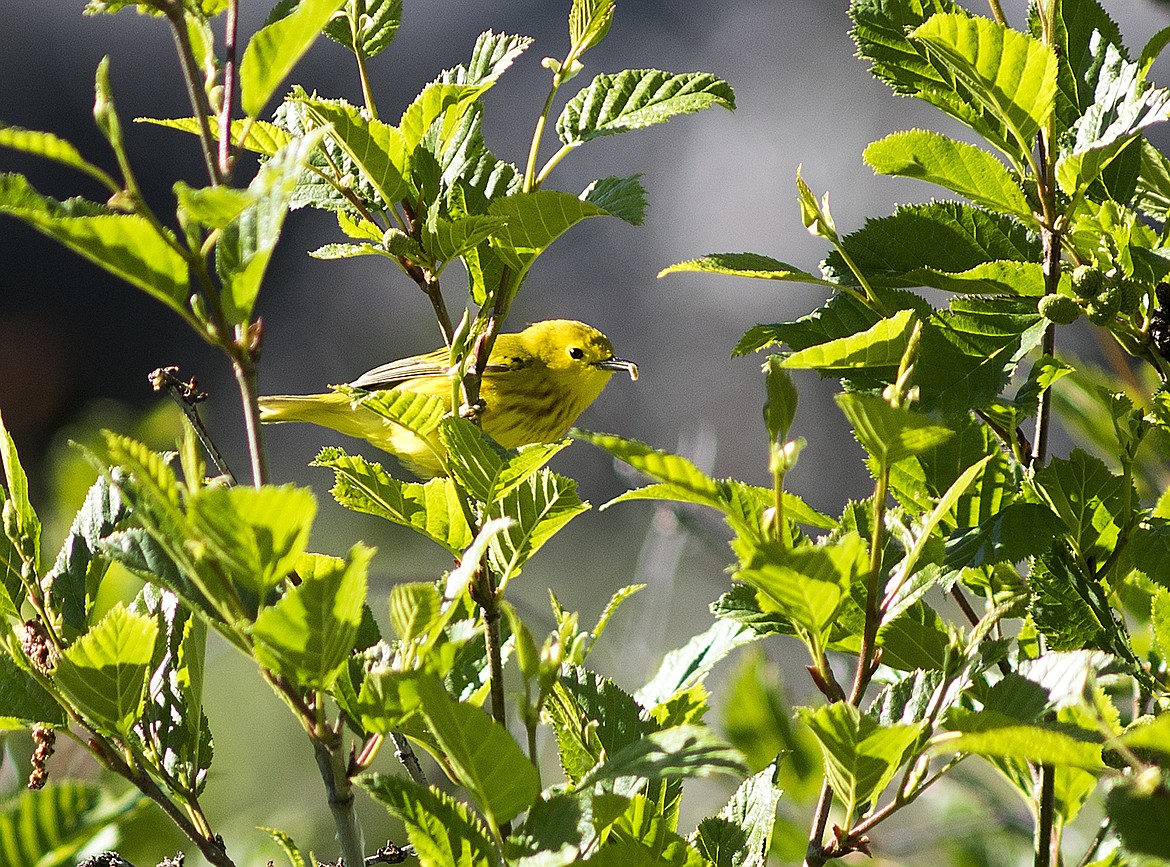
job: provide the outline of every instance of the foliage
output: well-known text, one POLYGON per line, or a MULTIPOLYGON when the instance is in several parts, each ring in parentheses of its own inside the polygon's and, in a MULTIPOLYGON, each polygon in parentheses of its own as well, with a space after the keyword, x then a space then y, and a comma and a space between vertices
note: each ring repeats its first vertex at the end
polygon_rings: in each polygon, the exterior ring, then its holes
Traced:
MULTIPOLYGON (((808 865, 881 846, 876 829, 965 762, 986 762, 1036 817, 1036 864, 1170 860, 1164 834, 1170 633, 1170 511, 1154 445, 1170 434, 1170 252, 1163 227, 1170 200, 1170 164, 1144 133, 1170 116, 1170 95, 1146 79, 1164 33, 1134 61, 1098 0, 1062 0, 1035 6, 1023 31, 940 0, 853 0, 853 38, 876 78, 969 126, 983 146, 922 129, 892 134, 863 153, 876 173, 924 179, 963 199, 905 206, 846 234, 798 173, 799 217, 831 247, 817 275, 762 254, 715 253, 664 269, 815 283, 829 290, 825 303, 800 320, 752 326, 735 352, 766 350, 763 414, 772 487, 712 478, 687 459, 617 435, 575 432, 650 479, 606 505, 651 499, 716 510, 729 528, 732 585, 712 606, 715 625, 665 658, 658 673, 633 692, 588 668, 589 655, 633 585, 617 592, 591 631, 552 597, 553 631, 540 642, 505 593, 547 541, 587 509, 572 480, 546 467, 567 441, 501 449, 473 421, 421 394, 344 392, 356 404, 445 447, 447 475, 417 483, 335 447, 319 452, 341 506, 411 528, 455 558, 447 574, 391 589, 386 637, 367 603, 372 549, 357 541, 344 559, 310 551, 315 494, 269 480, 257 421, 258 295, 285 222, 298 207, 329 211, 345 239, 316 249, 318 258, 382 257, 422 291, 446 342, 457 405, 473 409, 491 346, 528 274, 551 243, 583 219, 610 215, 640 225, 647 209, 640 176, 598 178, 579 195, 544 187, 558 163, 591 141, 715 106, 734 108, 732 88, 710 74, 638 69, 599 74, 566 102, 553 124, 561 146, 540 165, 544 132, 560 93, 613 24, 612 0, 572 0, 564 58, 544 60, 551 82, 526 158, 512 165, 491 153, 483 137, 484 97, 533 40, 485 31, 464 64, 443 71, 390 123, 374 104, 365 61, 393 42, 404 14, 400 0, 282 0, 239 55, 218 55, 212 19, 236 20, 235 1, 91 0, 88 12, 113 14, 128 5, 162 17, 175 35, 192 99, 192 116, 151 121, 200 138, 209 185, 176 184, 173 225, 150 209, 136 183, 103 60, 96 73, 95 121, 119 163, 115 178, 54 134, 0 126, 0 144, 77 169, 109 190, 107 202, 49 199, 16 174, 0 176, 0 207, 164 303, 228 358, 241 388, 254 484, 240 485, 199 425, 193 385, 155 374, 186 405, 191 423, 171 453, 111 431, 84 453, 99 474, 51 565, 19 455, 1 420, 0 722, 35 733, 34 778, 42 783, 53 732, 74 739, 132 789, 119 800, 71 783, 26 795, 5 810, 4 863, 59 863, 153 800, 213 865, 236 863, 200 805, 215 751, 203 708, 205 646, 209 628, 251 661, 301 726, 315 753, 344 864, 364 863, 355 786, 398 819, 422 865, 760 864, 788 838, 810 839, 808 865), (791 436, 799 398, 790 370, 815 370, 842 383, 836 402, 866 457, 874 494, 825 516, 784 488, 805 442, 791 436), (760 652, 745 656, 726 690, 737 707, 724 741, 704 719, 717 662, 763 639, 801 643, 818 700, 791 713, 760 652), (1057 351, 1059 328, 1083 316, 1147 369, 1153 388, 1121 395, 1098 372, 1057 351), (358 106, 291 85, 270 118, 260 117, 320 33, 353 54, 365 104, 358 106), (684 780, 717 774, 745 777, 724 808, 684 836, 678 821, 684 780), (1094 795, 1107 820, 1087 852, 1061 856, 1062 833, 1094 795), (115 564, 145 582, 132 604, 101 606, 98 592, 115 564), (448 265, 460 261, 472 312, 455 322, 448 311, 448 265), (542 780, 535 747, 541 726, 554 735, 563 778, 542 780), (516 669, 523 740, 509 729, 503 679, 506 664, 516 669), (1047 453, 1056 414, 1084 440, 1067 458, 1047 453), (796 813, 780 796, 799 804, 819 792, 808 837, 791 831, 796 813), (261 155, 254 178, 238 186, 231 175, 240 148, 261 155), (406 776, 369 771, 388 737, 406 776), (417 747, 459 788, 429 783, 417 747)), ((266 828, 294 865, 309 863, 287 831, 266 828)))

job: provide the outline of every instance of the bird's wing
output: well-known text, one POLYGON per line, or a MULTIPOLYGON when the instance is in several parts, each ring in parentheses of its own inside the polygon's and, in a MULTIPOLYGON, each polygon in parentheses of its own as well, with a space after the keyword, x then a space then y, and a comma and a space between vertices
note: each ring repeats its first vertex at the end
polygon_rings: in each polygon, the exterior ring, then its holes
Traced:
MULTIPOLYGON (((445 348, 425 354, 397 360, 379 366, 368 371, 349 384, 353 387, 370 390, 391 389, 408 380, 436 376, 446 376, 449 371, 449 351, 445 348)), ((487 366, 485 372, 497 373, 521 368, 529 364, 523 358, 506 356, 492 361, 487 366)))
POLYGON ((371 390, 390 389, 405 381, 424 377, 445 375, 448 371, 448 350, 442 349, 429 353, 392 361, 369 370, 349 384, 354 387, 371 390))

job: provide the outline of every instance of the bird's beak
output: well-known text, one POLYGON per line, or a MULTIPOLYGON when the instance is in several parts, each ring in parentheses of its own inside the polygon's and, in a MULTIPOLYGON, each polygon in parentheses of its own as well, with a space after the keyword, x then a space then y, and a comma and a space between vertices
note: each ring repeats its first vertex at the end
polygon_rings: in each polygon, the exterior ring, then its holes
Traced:
POLYGON ((603 361, 598 362, 596 366, 602 369, 612 371, 624 370, 628 373, 632 381, 637 381, 639 376, 637 365, 634 362, 614 357, 603 361))

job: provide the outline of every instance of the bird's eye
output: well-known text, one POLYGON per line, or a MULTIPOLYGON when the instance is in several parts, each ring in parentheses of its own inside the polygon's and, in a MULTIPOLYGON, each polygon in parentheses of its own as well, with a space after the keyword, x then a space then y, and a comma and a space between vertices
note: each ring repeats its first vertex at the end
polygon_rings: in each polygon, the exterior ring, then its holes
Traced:
POLYGON ((571 347, 568 351, 571 358, 578 360, 582 359, 584 356, 584 352, 582 348, 578 347, 571 347))

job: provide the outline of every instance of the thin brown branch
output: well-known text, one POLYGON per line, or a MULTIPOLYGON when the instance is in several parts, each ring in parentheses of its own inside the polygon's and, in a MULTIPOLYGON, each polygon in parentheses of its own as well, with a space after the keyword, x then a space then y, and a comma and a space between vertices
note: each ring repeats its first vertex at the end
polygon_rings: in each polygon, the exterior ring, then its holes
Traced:
POLYGON ((228 0, 225 21, 223 95, 219 118, 219 148, 218 155, 219 171, 225 182, 230 180, 233 168, 234 160, 232 151, 231 128, 236 85, 237 65, 238 0, 228 0))

